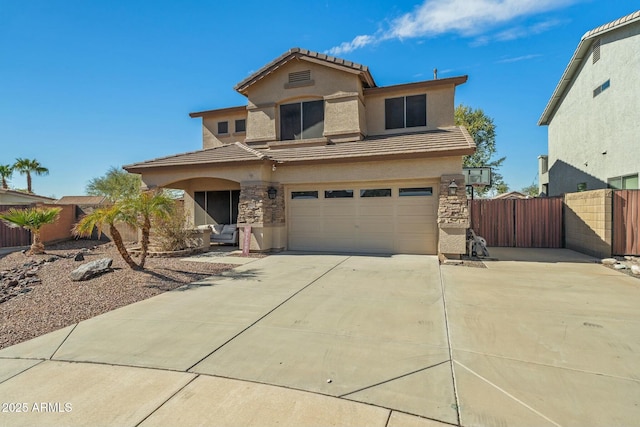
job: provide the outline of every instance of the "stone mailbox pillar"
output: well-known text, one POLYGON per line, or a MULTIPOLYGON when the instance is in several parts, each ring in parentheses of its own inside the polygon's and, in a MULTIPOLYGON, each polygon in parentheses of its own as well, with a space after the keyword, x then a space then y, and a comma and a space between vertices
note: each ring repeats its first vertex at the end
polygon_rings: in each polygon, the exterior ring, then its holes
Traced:
POLYGON ((466 253, 466 232, 470 225, 465 183, 464 175, 460 174, 454 175, 445 175, 441 176, 440 190, 439 195, 438 218, 439 239, 438 252, 441 254, 459 256, 466 253), (449 195, 450 187, 453 181, 457 186, 454 195, 449 195))

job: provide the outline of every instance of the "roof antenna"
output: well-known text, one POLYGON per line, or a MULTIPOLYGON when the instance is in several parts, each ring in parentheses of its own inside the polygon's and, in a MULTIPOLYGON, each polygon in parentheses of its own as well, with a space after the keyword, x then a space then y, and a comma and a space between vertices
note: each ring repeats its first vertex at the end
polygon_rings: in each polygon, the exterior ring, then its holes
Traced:
POLYGON ((434 80, 437 80, 438 78, 437 74, 438 72, 437 68, 434 68, 433 72, 434 76, 434 80))

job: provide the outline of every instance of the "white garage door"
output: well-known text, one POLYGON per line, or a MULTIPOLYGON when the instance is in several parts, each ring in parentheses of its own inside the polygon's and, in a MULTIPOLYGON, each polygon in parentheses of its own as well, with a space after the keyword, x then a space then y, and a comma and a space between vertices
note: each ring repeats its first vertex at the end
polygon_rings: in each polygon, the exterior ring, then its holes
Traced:
POLYGON ((311 185, 287 188, 287 214, 289 249, 294 250, 323 251, 338 251, 372 253, 437 254, 437 228, 438 182, 417 183, 413 182, 390 185, 380 184, 343 184, 319 187, 311 185))

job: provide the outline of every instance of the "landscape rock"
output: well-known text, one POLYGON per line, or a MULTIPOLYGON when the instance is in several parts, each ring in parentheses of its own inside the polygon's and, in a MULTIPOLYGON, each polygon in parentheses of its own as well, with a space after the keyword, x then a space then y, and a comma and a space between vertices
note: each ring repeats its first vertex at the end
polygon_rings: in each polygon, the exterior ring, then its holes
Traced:
POLYGON ((612 266, 614 267, 613 268, 617 270, 622 270, 627 268, 625 264, 616 264, 612 266))
POLYGON ((111 258, 103 258, 82 265, 70 273, 71 280, 76 281, 84 281, 89 279, 95 276, 111 271, 111 265, 113 261, 111 258))
POLYGON ((632 265, 631 268, 631 272, 635 275, 640 275, 640 266, 636 265, 632 265))
POLYGON ((74 260, 75 261, 83 261, 85 260, 84 256, 82 252, 79 252, 75 255, 74 260))
POLYGON ((601 260, 601 263, 605 265, 613 265, 617 264, 618 261, 616 259, 612 258, 606 258, 601 260))

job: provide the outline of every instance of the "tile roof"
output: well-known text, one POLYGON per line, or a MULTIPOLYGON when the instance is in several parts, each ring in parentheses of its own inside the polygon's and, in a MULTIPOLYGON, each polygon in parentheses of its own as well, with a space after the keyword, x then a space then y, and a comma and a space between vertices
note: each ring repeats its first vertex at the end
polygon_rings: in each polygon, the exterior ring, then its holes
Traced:
POLYGON ((356 71, 360 73, 362 79, 368 87, 375 87, 376 85, 369 71, 368 67, 363 65, 321 53, 316 52, 305 49, 294 47, 266 65, 259 70, 237 84, 234 88, 237 91, 244 94, 248 87, 275 71, 288 62, 297 58, 307 59, 323 62, 348 68, 356 71))
POLYGON ((426 155, 432 156, 461 155, 472 154, 475 150, 473 139, 463 127, 451 127, 421 132, 402 134, 371 136, 363 140, 329 145, 294 148, 286 148, 269 151, 269 157, 277 162, 321 161, 326 160, 349 159, 360 159, 387 156, 426 155))
POLYGON ((123 166, 124 169, 131 172, 146 168, 205 164, 220 163, 231 163, 251 161, 259 161, 265 158, 263 154, 241 143, 235 143, 227 145, 169 156, 123 166))
POLYGON ((464 127, 450 127, 414 133, 372 136, 360 141, 318 146, 269 149, 254 149, 242 143, 238 143, 160 158, 124 166, 128 172, 140 172, 147 168, 208 164, 241 163, 252 161, 270 160, 278 163, 330 161, 344 159, 360 160, 381 157, 418 155, 423 156, 471 155, 475 150, 475 143, 464 127))

